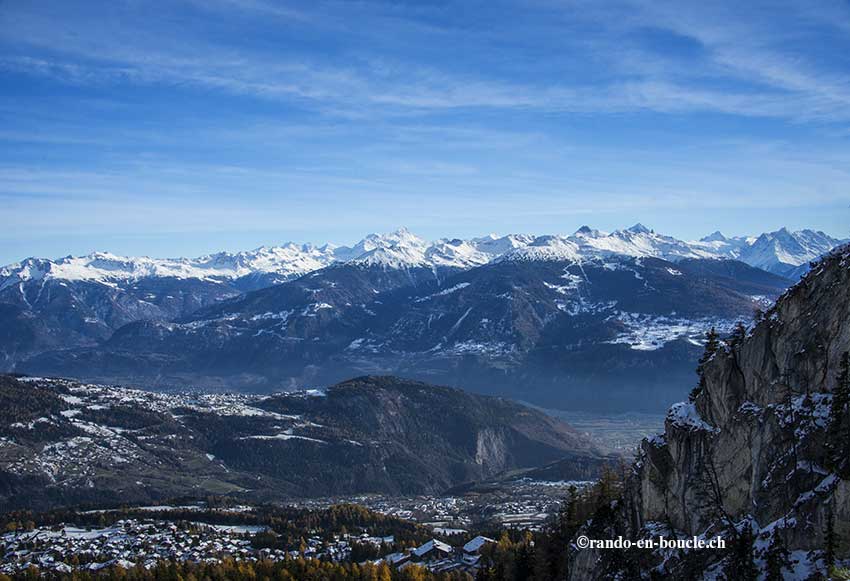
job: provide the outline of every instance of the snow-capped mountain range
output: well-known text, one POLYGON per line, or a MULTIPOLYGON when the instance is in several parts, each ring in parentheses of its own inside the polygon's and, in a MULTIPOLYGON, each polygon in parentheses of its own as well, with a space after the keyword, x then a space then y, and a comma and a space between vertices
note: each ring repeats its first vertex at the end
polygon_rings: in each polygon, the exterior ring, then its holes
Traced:
POLYGON ((723 332, 767 306, 792 284, 789 274, 841 242, 820 233, 779 231, 750 238, 727 238, 718 233, 689 243, 639 225, 609 233, 583 227, 571 235, 517 235, 426 241, 403 229, 384 235, 373 234, 351 246, 284 245, 245 252, 176 259, 129 258, 102 253, 56 260, 28 259, 0 270, 0 370, 86 378, 112 383, 137 382, 153 385, 199 385, 254 389, 326 384, 377 370, 512 395, 520 384, 539 404, 564 405, 598 389, 629 390, 619 398, 620 406, 667 405, 669 393, 689 381, 705 330, 713 326, 723 332))
POLYGON ((466 269, 500 260, 568 260, 578 262, 614 255, 660 258, 674 262, 686 258, 730 258, 795 280, 806 272, 809 262, 844 242, 822 232, 810 230, 790 231, 785 228, 756 236, 727 238, 718 231, 698 241, 684 241, 658 233, 640 224, 608 233, 584 226, 569 236, 514 234, 500 237, 495 235, 469 239, 441 239, 429 242, 403 228, 388 234, 371 234, 353 246, 297 244, 291 243, 235 253, 221 252, 196 258, 171 258, 127 257, 101 252, 78 257, 69 256, 55 260, 32 258, 0 268, 0 290, 22 282, 48 279, 101 282, 105 284, 155 277, 161 278, 194 279, 211 282, 228 282, 256 275, 273 275, 272 282, 282 282, 339 262, 396 268, 466 269))
POLYGON ((104 252, 96 252, 80 257, 69 256, 55 260, 31 258, 0 269, 0 288, 19 282, 42 279, 83 280, 106 282, 118 280, 135 280, 151 277, 165 277, 214 281, 232 280, 256 273, 274 273, 289 278, 324 267, 334 261, 334 250, 331 246, 318 247, 288 243, 281 246, 260 248, 236 253, 222 252, 195 258, 172 258, 126 257, 104 252))
POLYGON ((820 231, 804 230, 792 232, 785 228, 772 232, 764 233, 757 237, 747 237, 725 238, 720 231, 702 239, 701 243, 708 245, 715 253, 744 262, 750 265, 796 280, 808 270, 808 264, 836 246, 847 241, 835 239, 820 231))

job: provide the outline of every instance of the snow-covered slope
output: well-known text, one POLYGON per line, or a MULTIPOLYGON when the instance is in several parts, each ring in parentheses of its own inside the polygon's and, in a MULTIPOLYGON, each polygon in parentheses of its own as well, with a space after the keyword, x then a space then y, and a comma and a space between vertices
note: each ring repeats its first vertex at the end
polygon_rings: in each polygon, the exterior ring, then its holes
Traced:
POLYGON ((403 228, 387 234, 371 234, 353 246, 287 244, 234 253, 222 252, 195 258, 173 258, 125 257, 99 251, 79 258, 70 256, 54 260, 31 258, 0 268, 0 290, 23 282, 46 280, 89 281, 111 284, 148 278, 195 279, 212 282, 228 282, 249 276, 274 275, 267 284, 282 282, 325 267, 333 263, 345 262, 387 268, 430 268, 467 269, 498 260, 593 260, 610 256, 655 257, 673 261, 691 258, 730 258, 790 278, 796 278, 805 273, 810 262, 843 242, 822 232, 807 230, 792 232, 784 228, 757 236, 727 238, 718 231, 698 241, 688 242, 658 233, 640 224, 609 233, 583 226, 570 236, 549 235, 535 236, 516 234, 499 237, 494 235, 470 239, 441 239, 429 242, 403 228))
POLYGON ((567 425, 539 411, 509 401, 391 377, 362 377, 320 390, 305 390, 268 396, 201 393, 158 393, 55 379, 0 377, 0 477, 0 510, 49 507, 57 505, 147 503, 161 499, 231 493, 266 502, 293 498, 367 493, 408 494, 433 494, 466 482, 488 479, 503 471, 530 468, 566 458, 569 478, 593 478, 605 459, 592 441, 567 425))
POLYGON ((289 243, 278 247, 262 247, 254 250, 235 253, 222 252, 196 258, 173 258, 125 257, 103 252, 97 252, 81 257, 69 256, 55 260, 29 258, 21 262, 0 268, 0 289, 23 282, 53 279, 72 281, 92 281, 105 283, 135 280, 154 277, 161 278, 196 279, 207 281, 226 281, 257 273, 274 273, 286 278, 291 278, 326 266, 335 260, 333 246, 318 247, 289 243))
POLYGON ((834 238, 822 232, 806 229, 793 232, 784 227, 776 231, 765 233, 758 236, 727 238, 718 231, 692 244, 696 247, 703 247, 706 251, 719 256, 736 259, 758 268, 796 280, 807 272, 810 263, 837 246, 848 241, 834 238))
POLYGON ((775 232, 762 234, 749 245, 741 251, 741 259, 749 264, 781 275, 788 276, 798 270, 800 266, 805 266, 807 271, 808 264, 841 243, 822 232, 803 230, 795 232, 783 228, 775 232))
POLYGON ((53 280, 99 282, 106 285, 148 278, 195 279, 212 282, 228 282, 254 275, 276 275, 272 282, 282 282, 325 267, 333 263, 346 262, 368 266, 380 266, 386 268, 469 268, 487 263, 508 250, 530 242, 532 237, 510 236, 471 240, 445 239, 429 242, 403 228, 387 234, 371 234, 353 246, 314 245, 290 243, 234 253, 222 252, 195 258, 172 258, 128 257, 102 252, 77 257, 69 256, 55 260, 31 258, 0 268, 0 289, 32 281, 53 280))
POLYGON ((578 262, 587 256, 582 256, 578 245, 567 238, 559 236, 539 236, 528 244, 511 250, 500 257, 501 260, 513 261, 567 261, 578 262))
POLYGON ((401 228, 387 235, 371 234, 352 247, 338 247, 335 252, 335 260, 370 266, 380 266, 386 268, 411 268, 416 267, 466 269, 486 264, 513 248, 520 247, 531 241, 533 237, 519 236, 491 237, 471 240, 453 239, 441 239, 429 242, 411 233, 405 228, 401 228))
POLYGON ((496 257, 505 260, 558 260, 583 261, 614 256, 654 257, 676 262, 685 259, 700 259, 707 258, 739 260, 749 265, 795 280, 807 272, 809 263, 846 241, 833 238, 822 232, 806 230, 792 232, 785 228, 757 236, 728 238, 718 231, 698 241, 685 241, 658 233, 640 224, 609 233, 583 226, 570 236, 548 236, 498 239, 504 254, 496 257), (516 242, 511 246, 506 241, 516 242))
POLYGON ((714 253, 695 245, 667 236, 659 234, 638 223, 629 228, 615 231, 610 234, 591 229, 585 225, 569 238, 578 245, 582 255, 594 255, 598 256, 613 255, 626 255, 638 257, 656 257, 674 261, 686 258, 708 258, 715 257, 714 253))

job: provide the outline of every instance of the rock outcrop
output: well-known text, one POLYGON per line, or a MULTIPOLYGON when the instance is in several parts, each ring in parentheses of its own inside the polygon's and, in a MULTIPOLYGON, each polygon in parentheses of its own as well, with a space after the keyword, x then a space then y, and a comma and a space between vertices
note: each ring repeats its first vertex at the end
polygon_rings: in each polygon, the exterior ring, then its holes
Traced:
MULTIPOLYGON (((841 355, 850 349, 850 247, 846 246, 823 258, 801 282, 785 293, 741 341, 722 347, 705 365, 703 387, 687 402, 674 405, 667 414, 664 433, 644 441, 612 522, 607 524, 609 533, 627 538, 721 536, 733 541, 746 526, 753 531, 752 561, 764 569, 770 545, 776 537, 791 553, 783 574, 788 578, 806 578, 823 570, 826 529, 833 528, 838 558, 850 554, 850 482, 845 474, 838 474, 829 458, 828 432, 832 394, 839 376, 841 355)), ((731 551, 644 552, 637 566, 641 575, 665 578, 738 578, 730 570, 731 551)), ((611 552, 587 550, 574 553, 571 579, 607 578, 617 566, 611 552)))

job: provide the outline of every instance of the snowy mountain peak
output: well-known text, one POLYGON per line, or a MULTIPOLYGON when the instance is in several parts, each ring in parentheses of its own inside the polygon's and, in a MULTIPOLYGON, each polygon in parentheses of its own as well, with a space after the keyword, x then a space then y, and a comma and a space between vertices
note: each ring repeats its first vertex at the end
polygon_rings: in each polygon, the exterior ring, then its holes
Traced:
POLYGON ((405 245, 393 245, 391 246, 378 246, 347 262, 369 266, 380 266, 386 268, 401 269, 413 267, 428 267, 423 248, 419 246, 405 245))
POLYGON ((713 233, 700 239, 701 242, 724 242, 728 241, 728 238, 722 234, 719 230, 715 230, 713 233))
POLYGON ((370 234, 352 247, 340 247, 335 250, 335 260, 373 266, 378 265, 394 268, 399 268, 426 265, 424 254, 429 245, 425 240, 413 234, 403 226, 392 232, 384 234, 370 234))
POLYGON ((740 259, 754 266, 792 278, 796 278, 803 273, 809 263, 844 241, 833 238, 822 232, 806 229, 792 232, 788 228, 784 227, 776 231, 762 234, 740 251, 740 259))
POLYGON ((32 280, 53 279, 73 281, 90 281, 110 284, 120 281, 129 281, 152 277, 204 280, 218 282, 258 273, 273 273, 285 278, 291 278, 323 267, 334 261, 332 249, 323 251, 308 245, 288 244, 280 247, 262 247, 255 250, 236 253, 222 252, 194 258, 172 258, 126 257, 104 252, 96 252, 80 257, 68 256, 54 261, 30 258, 0 269, 0 288, 32 280))
POLYGON ((702 258, 711 255, 710 251, 668 236, 660 235, 640 224, 636 224, 629 229, 617 230, 609 234, 598 230, 582 229, 568 239, 579 246, 581 255, 585 257, 603 257, 613 255, 621 255, 641 257, 653 256, 670 260, 680 260, 684 258, 702 258))
POLYGON ((569 239, 558 236, 546 235, 535 238, 531 243, 514 249, 501 256, 498 260, 513 261, 580 261, 583 257, 580 251, 579 245, 569 239))
POLYGON ((500 237, 496 235, 492 234, 485 237, 475 238, 470 241, 473 246, 480 251, 493 257, 497 257, 516 248, 520 248, 529 244, 534 240, 533 236, 522 234, 512 234, 500 237))
POLYGON ((570 236, 491 235, 470 239, 442 239, 430 243, 402 227, 387 234, 370 234, 351 247, 328 244, 321 246, 288 242, 278 246, 263 246, 250 251, 217 253, 194 258, 173 258, 127 257, 101 251, 78 257, 68 256, 55 260, 30 258, 0 269, 0 290, 21 283, 51 279, 74 281, 93 281, 109 285, 152 277, 204 280, 214 282, 232 281, 250 275, 273 275, 274 282, 281 282, 322 268, 334 263, 346 262, 388 268, 470 268, 498 260, 590 260, 612 256, 655 257, 676 261, 688 258, 730 258, 793 279, 805 273, 810 262, 843 242, 822 232, 810 230, 791 231, 785 228, 752 237, 727 237, 717 231, 696 242, 687 242, 657 233, 640 223, 631 227, 609 233, 583 226, 570 236))
POLYGON ((582 225, 573 235, 573 237, 584 238, 596 238, 609 235, 608 233, 595 229, 593 229, 586 225, 582 225))
POLYGON ((640 223, 636 223, 636 224, 628 228, 627 231, 637 234, 649 234, 653 232, 653 231, 640 223))
POLYGON ((460 239, 444 240, 435 241, 428 249, 425 256, 428 263, 438 267, 469 268, 486 264, 493 258, 488 254, 480 250, 470 241, 460 239))
POLYGON ((418 248, 423 251, 427 245, 426 241, 413 234, 403 227, 392 232, 384 234, 371 233, 352 247, 341 246, 336 249, 336 257, 340 260, 354 260, 362 257, 366 254, 380 249, 404 248, 408 250, 418 248))

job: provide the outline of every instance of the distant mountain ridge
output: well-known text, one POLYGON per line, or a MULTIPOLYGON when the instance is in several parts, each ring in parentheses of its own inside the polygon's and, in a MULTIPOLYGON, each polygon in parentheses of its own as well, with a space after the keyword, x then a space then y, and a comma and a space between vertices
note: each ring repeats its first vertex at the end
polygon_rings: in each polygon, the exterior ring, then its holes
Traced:
POLYGON ((466 270, 440 274, 428 267, 388 268, 372 264, 338 263, 294 280, 214 303, 174 320, 141 320, 123 325, 99 344, 43 352, 20 362, 15 369, 28 373, 81 378, 96 382, 162 386, 189 385, 258 391, 329 384, 351 376, 380 373, 400 375, 528 400, 541 405, 656 410, 682 394, 667 391, 690 379, 704 334, 711 326, 726 332, 739 320, 750 320, 756 308, 764 308, 791 283, 786 279, 734 260, 684 259, 678 262, 618 255, 578 262, 549 254, 544 258, 504 259, 466 270), (617 397, 598 398, 600 388, 617 397))
POLYGON ((402 228, 387 234, 371 234, 353 246, 297 244, 289 242, 280 246, 262 247, 250 251, 224 252, 193 258, 171 258, 129 257, 100 252, 78 257, 69 256, 55 260, 31 258, 0 268, 0 291, 16 284, 49 279, 72 281, 94 281, 106 284, 148 278, 171 278, 236 283, 254 276, 269 276, 271 283, 283 282, 338 262, 348 262, 397 268, 417 267, 463 269, 481 265, 497 260, 552 259, 588 260, 613 255, 660 258, 673 261, 689 258, 731 258, 791 279, 804 273, 810 262, 845 241, 808 229, 792 232, 785 228, 757 236, 728 238, 718 231, 697 241, 685 241, 657 233, 641 224, 609 233, 583 226, 570 236, 513 234, 499 237, 495 235, 469 239, 441 239, 429 242, 402 228))
POLYGON ((807 229, 793 232, 784 227, 777 231, 764 233, 756 237, 741 237, 727 238, 718 231, 701 240, 715 252, 726 257, 738 260, 796 281, 809 270, 809 264, 825 254, 830 250, 848 241, 835 239, 822 232, 807 229))
POLYGON ((103 253, 57 260, 30 259, 0 270, 0 370, 20 370, 120 383, 226 386, 262 390, 331 382, 366 373, 394 373, 496 393, 508 393, 509 384, 534 386, 543 405, 562 405, 566 397, 582 399, 585 388, 621 390, 624 381, 632 392, 619 405, 629 405, 642 387, 656 394, 633 403, 651 406, 666 402, 665 386, 677 386, 690 373, 702 335, 711 325, 727 331, 737 320, 750 320, 754 309, 767 307, 792 281, 771 272, 770 249, 783 248, 774 266, 783 271, 835 241, 819 233, 781 231, 751 239, 729 239, 717 233, 700 242, 684 242, 639 225, 609 233, 583 227, 569 237, 513 235, 428 242, 403 229, 384 235, 370 235, 351 247, 288 245, 235 254, 221 253, 195 259, 126 258, 103 253), (762 266, 758 269, 740 261, 748 257, 762 266))

